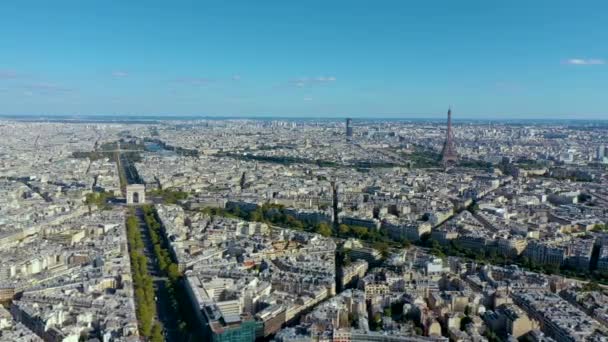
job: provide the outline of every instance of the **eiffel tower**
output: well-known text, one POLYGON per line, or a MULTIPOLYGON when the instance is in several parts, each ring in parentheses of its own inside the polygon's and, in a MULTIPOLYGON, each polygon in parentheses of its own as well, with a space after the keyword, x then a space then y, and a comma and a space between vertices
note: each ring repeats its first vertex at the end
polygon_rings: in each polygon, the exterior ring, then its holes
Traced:
POLYGON ((451 113, 451 107, 448 111, 447 131, 446 136, 446 140, 445 140, 441 155, 443 156, 441 160, 445 168, 454 165, 458 160, 458 158, 454 138, 454 134, 452 130, 451 113))

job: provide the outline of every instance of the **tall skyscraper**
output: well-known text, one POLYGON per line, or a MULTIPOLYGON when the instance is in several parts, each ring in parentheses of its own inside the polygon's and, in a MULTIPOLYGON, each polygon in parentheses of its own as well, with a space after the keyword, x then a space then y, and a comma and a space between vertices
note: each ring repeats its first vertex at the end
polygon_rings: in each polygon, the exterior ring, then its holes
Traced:
POLYGON ((347 118, 346 121, 346 136, 349 141, 350 139, 351 137, 352 139, 353 131, 352 124, 352 120, 351 118, 347 118))
POLYGON ((446 137, 442 151, 442 162, 445 168, 456 163, 458 159, 452 128, 451 111, 451 107, 448 111, 447 130, 446 137))
POLYGON ((596 159, 600 161, 602 161, 606 155, 606 150, 607 150, 606 146, 602 144, 598 146, 596 154, 596 159))

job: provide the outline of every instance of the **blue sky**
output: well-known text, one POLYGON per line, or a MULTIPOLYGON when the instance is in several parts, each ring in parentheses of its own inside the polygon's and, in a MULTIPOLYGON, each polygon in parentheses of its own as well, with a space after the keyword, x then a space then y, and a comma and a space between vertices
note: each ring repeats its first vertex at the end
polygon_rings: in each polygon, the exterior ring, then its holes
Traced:
POLYGON ((573 118, 608 119, 608 1, 515 0, 409 1, 329 1, 227 1, 31 1, 0 1, 0 114, 86 114, 266 116, 441 117, 451 104, 455 118, 573 118))

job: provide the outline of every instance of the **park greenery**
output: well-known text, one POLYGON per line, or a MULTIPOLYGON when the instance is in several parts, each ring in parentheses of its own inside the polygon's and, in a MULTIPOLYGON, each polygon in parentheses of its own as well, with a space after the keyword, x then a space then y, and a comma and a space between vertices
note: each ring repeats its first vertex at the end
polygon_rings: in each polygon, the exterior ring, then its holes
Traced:
MULTIPOLYGON (((411 168, 421 169, 428 168, 438 168, 442 166, 441 161, 442 155, 435 150, 429 147, 421 145, 415 145, 412 152, 405 153, 401 153, 408 161, 411 168)), ((458 161, 456 165, 457 167, 487 170, 492 168, 492 163, 474 159, 465 158, 458 161)))
POLYGON ((85 200, 85 204, 90 208, 94 206, 100 209, 105 210, 110 210, 111 208, 109 201, 115 198, 113 193, 104 191, 102 192, 94 192, 86 194, 85 200))
POLYGON ((416 145, 413 152, 404 155, 409 161, 410 167, 415 168, 436 168, 440 166, 441 155, 432 149, 424 147, 420 145, 416 145))
POLYGON ((153 143, 158 145, 163 149, 168 151, 172 151, 179 155, 183 156, 194 157, 198 157, 199 155, 199 151, 194 149, 188 149, 177 146, 170 145, 159 139, 155 138, 145 138, 144 141, 149 143, 153 143))
POLYGON ((493 165, 492 163, 487 162, 479 160, 471 159, 463 159, 458 162, 457 166, 459 167, 477 169, 484 170, 488 170, 492 169, 493 165))
POLYGON ((516 166, 522 169, 526 170, 530 170, 541 169, 549 167, 549 165, 545 162, 536 159, 524 158, 520 158, 515 161, 514 162, 516 166))
POLYGON ((169 204, 177 204, 179 201, 187 199, 189 195, 188 192, 183 191, 175 190, 171 188, 165 189, 156 189, 148 191, 148 196, 151 197, 157 196, 162 198, 164 203, 169 204))
POLYGON ((77 151, 72 153, 73 158, 88 159, 92 161, 98 160, 106 158, 111 159, 116 159, 115 155, 120 143, 120 150, 129 150, 129 152, 122 152, 123 155, 134 162, 140 161, 141 157, 138 151, 145 151, 145 145, 132 141, 122 139, 118 142, 105 143, 96 147, 94 151, 77 151))

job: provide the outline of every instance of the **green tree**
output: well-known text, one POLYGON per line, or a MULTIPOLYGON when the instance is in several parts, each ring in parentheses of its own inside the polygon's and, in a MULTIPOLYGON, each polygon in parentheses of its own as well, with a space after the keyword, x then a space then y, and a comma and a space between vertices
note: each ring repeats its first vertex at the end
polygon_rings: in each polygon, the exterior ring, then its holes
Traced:
POLYGON ((373 248, 378 250, 381 254, 383 258, 386 258, 388 256, 389 252, 389 247, 388 243, 380 241, 381 242, 376 242, 373 244, 373 248))
POLYGON ((581 290, 587 292, 598 291, 602 290, 601 289, 600 285, 596 282, 594 281, 590 281, 592 282, 589 282, 584 285, 583 286, 581 290))
POLYGON ((379 312, 378 312, 373 315, 373 319, 372 321, 374 328, 373 330, 378 330, 381 328, 382 324, 382 314, 379 312))
POLYGON ((263 208, 257 208, 257 209, 249 213, 249 220, 253 221, 260 222, 264 221, 264 215, 262 209, 263 208))
POLYGON ((152 317, 153 317, 146 304, 140 303, 138 308, 137 311, 137 315, 139 318, 139 323, 140 331, 143 336, 149 336, 151 335, 152 323, 152 317))
POLYGON ((110 192, 94 192, 86 195, 85 200, 85 204, 90 208, 94 206, 103 210, 108 210, 112 208, 108 204, 109 200, 114 198, 114 195, 110 192))
POLYGON ((327 223, 323 222, 319 224, 318 223, 316 230, 317 233, 322 235, 326 237, 328 237, 332 235, 332 230, 330 226, 327 223))
POLYGON ((180 276, 181 275, 179 271, 178 267, 175 263, 171 263, 168 268, 168 270, 167 272, 169 277, 172 281, 177 280, 180 276))
POLYGON ((353 226, 355 227, 351 227, 351 229, 354 233, 356 237, 360 239, 364 239, 367 237, 368 233, 368 228, 359 226, 353 226))
POLYGON ((339 227, 338 226, 340 236, 343 237, 348 236, 348 235, 350 232, 350 228, 348 225, 344 224, 340 224, 339 227))
POLYGON ((483 334, 483 336, 487 338, 489 342, 501 342, 501 340, 497 335, 495 332, 488 328, 486 328, 483 334))
POLYGON ((156 342, 160 342, 164 341, 164 337, 163 335, 162 328, 159 323, 155 323, 152 328, 151 335, 151 341, 156 342))

